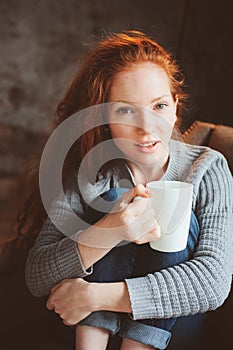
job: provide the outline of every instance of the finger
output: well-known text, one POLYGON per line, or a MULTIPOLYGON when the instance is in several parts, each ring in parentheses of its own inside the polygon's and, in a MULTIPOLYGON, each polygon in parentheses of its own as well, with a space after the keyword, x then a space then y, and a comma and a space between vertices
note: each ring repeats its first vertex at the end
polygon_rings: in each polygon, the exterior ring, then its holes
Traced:
POLYGON ((52 303, 50 296, 46 303, 46 308, 49 310, 53 310, 54 308, 53 304, 52 303))
POLYGON ((53 287, 52 287, 49 298, 48 299, 46 305, 47 309, 52 310, 54 309, 54 306, 52 302, 52 297, 53 297, 56 290, 61 286, 61 282, 59 283, 53 287))
POLYGON ((129 213, 130 220, 131 221, 127 223, 128 228, 133 234, 134 239, 137 239, 144 235, 152 229, 155 225, 154 211, 151 207, 143 213, 141 212, 140 207, 136 216, 135 213, 135 209, 129 213))
POLYGON ((119 204, 122 208, 122 205, 125 206, 132 202, 133 200, 136 196, 147 197, 149 196, 149 192, 147 188, 144 185, 140 184, 138 185, 137 185, 132 189, 123 194, 119 203, 119 204))
POLYGON ((149 235, 151 236, 154 235, 158 238, 162 237, 161 236, 161 229, 159 224, 157 223, 155 227, 153 229, 149 231, 149 235))
POLYGON ((151 242, 156 240, 160 238, 161 236, 161 230, 159 225, 157 225, 155 229, 152 230, 148 233, 144 235, 135 241, 136 244, 142 244, 151 242))
POLYGON ((138 236, 134 238, 137 240, 143 239, 143 237, 147 235, 149 233, 154 233, 152 232, 156 231, 156 235, 160 236, 159 235, 160 231, 160 227, 158 228, 159 225, 158 224, 154 217, 148 217, 146 221, 140 222, 140 226, 137 221, 136 223, 135 221, 135 230, 139 231, 138 232, 138 236))
POLYGON ((138 225, 138 228, 145 228, 144 226, 146 225, 148 221, 155 222, 155 213, 153 208, 151 208, 150 203, 142 203, 145 205, 139 205, 139 203, 134 203, 136 204, 129 208, 128 207, 130 218, 131 216, 131 221, 134 226, 134 224, 138 225))
POLYGON ((72 326, 78 323, 78 322, 67 321, 63 319, 63 324, 67 326, 72 326))
POLYGON ((60 287, 61 283, 61 282, 52 287, 50 294, 52 294, 60 287))
MULTIPOLYGON (((141 216, 142 214, 144 215, 150 213, 151 215, 151 202, 150 198, 141 197, 137 196, 135 201, 135 198, 134 200, 129 206, 133 211, 132 215, 137 216, 141 216)), ((153 214, 154 216, 154 211, 153 214)))
POLYGON ((134 197, 138 196, 147 197, 150 195, 150 191, 145 186, 141 184, 139 184, 135 186, 133 190, 134 190, 134 197))

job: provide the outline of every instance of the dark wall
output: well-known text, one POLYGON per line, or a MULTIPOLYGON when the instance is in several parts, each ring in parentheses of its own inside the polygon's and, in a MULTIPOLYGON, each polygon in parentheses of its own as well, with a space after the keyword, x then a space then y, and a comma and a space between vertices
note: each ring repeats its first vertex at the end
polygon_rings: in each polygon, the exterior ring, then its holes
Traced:
POLYGON ((144 31, 175 55, 184 71, 192 98, 191 109, 183 115, 187 126, 195 119, 233 126, 232 117, 232 65, 233 59, 232 48, 232 1, 181 0, 33 0, 0 0, 0 148, 0 238, 9 237, 10 228, 25 196, 28 185, 24 184, 25 174, 33 163, 35 155, 40 153, 46 140, 45 134, 50 131, 52 123, 52 112, 65 90, 82 59, 83 55, 98 37, 107 32, 116 32, 127 29, 139 29, 144 31))
POLYGON ((25 128, 37 131, 47 131, 51 124, 50 113, 62 95, 75 70, 79 64, 83 54, 94 41, 96 37, 106 32, 135 28, 140 29, 153 36, 158 42, 162 44, 176 56, 186 75, 192 98, 192 110, 185 114, 189 124, 193 119, 198 119, 232 125, 232 101, 231 92, 232 70, 232 14, 233 6, 231 1, 183 0, 121 0, 115 1, 97 0, 0 0, 0 36, 1 44, 0 57, 1 61, 0 70, 0 121, 5 124, 14 125, 20 125, 25 128))
POLYGON ((224 124, 233 125, 232 100, 232 91, 231 87, 233 76, 233 57, 232 42, 233 30, 232 22, 233 2, 224 0, 222 1, 186 1, 186 15, 180 41, 180 47, 177 54, 184 69, 193 99, 193 109, 190 117, 224 124))

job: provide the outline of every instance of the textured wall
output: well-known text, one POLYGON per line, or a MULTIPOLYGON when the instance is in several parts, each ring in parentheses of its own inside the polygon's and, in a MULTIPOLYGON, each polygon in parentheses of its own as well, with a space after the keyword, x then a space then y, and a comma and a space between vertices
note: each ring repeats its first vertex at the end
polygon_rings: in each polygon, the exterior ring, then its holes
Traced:
POLYGON ((147 0, 143 1, 133 0, 121 0, 115 1, 95 0, 0 0, 0 29, 1 51, 0 79, 1 83, 0 92, 0 120, 5 123, 15 125, 21 125, 29 129, 40 130, 47 130, 50 124, 50 114, 56 104, 77 67, 83 54, 98 36, 106 31, 119 31, 123 29, 138 28, 150 33, 177 56, 186 74, 193 98, 193 113, 190 117, 227 123, 231 122, 231 102, 229 84, 232 57, 228 52, 231 41, 231 1, 214 2, 210 1, 174 0, 147 0))
POLYGON ((95 40, 105 32, 118 31, 126 29, 140 29, 151 35, 175 55, 186 75, 192 97, 192 111, 185 114, 188 124, 197 119, 232 125, 232 94, 231 90, 233 57, 230 51, 232 43, 232 2, 224 0, 218 2, 203 0, 121 0, 115 1, 97 0, 0 0, 0 110, 0 207, 1 235, 7 235, 12 218, 17 210, 19 196, 27 189, 22 185, 21 178, 31 161, 32 155, 38 153, 45 141, 43 134, 50 131, 52 119, 52 112, 80 63, 83 55, 95 40))
POLYGON ((0 75, 1 83, 0 102, 2 109, 0 117, 3 122, 15 125, 21 125, 27 128, 37 130, 46 130, 49 125, 51 110, 58 100, 77 67, 83 54, 94 41, 96 36, 100 36, 106 31, 118 31, 123 29, 138 28, 156 33, 159 40, 165 42, 169 45, 176 45, 179 34, 180 10, 183 5, 183 1, 171 1, 170 11, 167 11, 168 0, 160 4, 159 12, 156 8, 156 1, 148 1, 146 7, 144 2, 132 0, 128 1, 82 0, 62 0, 58 1, 50 0, 44 1, 26 0, 18 1, 0 1, 0 12, 2 17, 0 35, 2 40, 0 75))

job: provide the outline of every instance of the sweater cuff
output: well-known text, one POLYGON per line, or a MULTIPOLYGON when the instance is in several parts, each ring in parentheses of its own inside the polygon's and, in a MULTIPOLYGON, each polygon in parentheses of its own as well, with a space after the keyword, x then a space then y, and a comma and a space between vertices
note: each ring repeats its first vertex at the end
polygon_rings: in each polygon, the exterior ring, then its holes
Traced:
POLYGON ((77 276, 82 278, 87 276, 93 273, 93 267, 91 267, 87 270, 84 268, 81 257, 78 250, 77 243, 71 239, 67 238, 65 242, 64 243, 64 239, 61 243, 60 250, 57 255, 58 261, 58 263, 60 267, 60 279, 67 278, 67 276, 73 277, 77 277, 77 276))
MULTIPOLYGON (((134 320, 142 319, 155 318, 161 311, 161 301, 159 298, 159 293, 155 293, 154 290, 158 284, 154 278, 153 285, 153 290, 150 279, 150 275, 149 275, 145 277, 140 277, 128 279, 125 280, 127 286, 131 304, 132 310, 132 315, 131 315, 134 320)), ((158 292, 158 287, 157 290, 158 292)))

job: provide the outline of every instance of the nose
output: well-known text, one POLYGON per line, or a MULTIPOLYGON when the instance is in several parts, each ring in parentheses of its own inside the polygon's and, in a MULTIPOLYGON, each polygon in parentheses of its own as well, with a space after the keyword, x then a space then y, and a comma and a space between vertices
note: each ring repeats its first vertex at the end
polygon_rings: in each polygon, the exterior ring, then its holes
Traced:
POLYGON ((153 133, 155 130, 155 118, 153 118, 152 111, 149 109, 143 108, 142 107, 138 113, 138 117, 136 121, 136 125, 137 131, 139 134, 146 134, 153 133))

